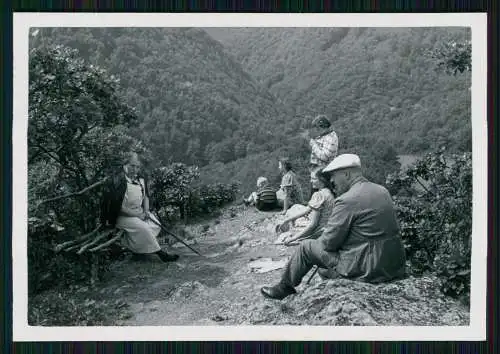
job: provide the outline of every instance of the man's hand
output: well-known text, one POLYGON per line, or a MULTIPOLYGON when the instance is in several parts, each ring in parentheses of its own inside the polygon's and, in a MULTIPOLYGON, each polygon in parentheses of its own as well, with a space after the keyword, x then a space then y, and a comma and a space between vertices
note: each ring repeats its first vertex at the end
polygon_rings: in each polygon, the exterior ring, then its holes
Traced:
POLYGON ((297 240, 297 239, 296 235, 290 234, 292 235, 290 235, 283 240, 283 244, 286 246, 290 246, 291 244, 297 240))
POLYGON ((275 228, 276 233, 280 233, 285 232, 289 229, 288 224, 289 226, 290 221, 286 220, 281 223, 278 223, 275 228))

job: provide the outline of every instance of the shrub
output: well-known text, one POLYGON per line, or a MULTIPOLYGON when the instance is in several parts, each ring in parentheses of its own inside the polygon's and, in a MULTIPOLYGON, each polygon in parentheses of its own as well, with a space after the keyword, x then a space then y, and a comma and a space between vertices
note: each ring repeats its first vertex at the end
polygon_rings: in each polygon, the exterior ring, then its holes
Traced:
POLYGON ((190 166, 180 163, 176 163, 169 166, 157 168, 152 172, 151 185, 151 196, 154 208, 158 211, 159 215, 162 220, 175 221, 180 217, 186 221, 188 216, 191 217, 209 214, 228 203, 234 201, 238 192, 238 184, 233 184, 229 185, 220 183, 205 185, 194 186, 199 177, 199 171, 197 166, 190 166))
POLYGON ((189 199, 193 183, 199 178, 198 166, 188 166, 182 163, 175 163, 169 166, 161 167, 153 170, 151 178, 151 194, 153 201, 157 206, 176 205, 185 205, 189 199))
POLYGON ((160 167, 153 170, 151 177, 150 192, 153 208, 157 210, 161 219, 171 221, 176 220, 179 216, 184 219, 188 218, 186 210, 191 194, 194 182, 199 178, 198 166, 189 166, 182 163, 175 163, 168 166, 160 167))
POLYGON ((437 62, 437 68, 454 75, 468 71, 471 71, 472 67, 471 57, 472 53, 472 45, 471 41, 459 42, 459 43, 452 41, 443 45, 435 50, 430 52, 430 56, 437 62))
POLYGON ((435 153, 430 153, 404 171, 388 176, 387 183, 395 193, 394 200, 398 210, 402 235, 410 265, 410 272, 417 275, 427 271, 434 272, 442 278, 442 291, 449 296, 468 298, 470 290, 470 267, 472 224, 472 161, 470 153, 458 154, 448 156, 442 151, 435 153))
MULTIPOLYGON (((36 292, 55 285, 63 285, 85 279, 88 275, 90 263, 86 257, 67 253, 54 254, 53 247, 56 243, 77 237, 94 229, 99 215, 99 190, 95 189, 77 197, 66 198, 40 204, 54 196, 75 193, 102 180, 114 168, 113 163, 117 158, 116 152, 135 148, 140 152, 145 150, 140 141, 130 136, 128 128, 137 124, 137 117, 134 110, 126 104, 118 94, 119 88, 118 80, 103 70, 87 63, 79 57, 78 51, 62 46, 42 46, 30 50, 29 67, 28 158, 28 259, 30 292, 36 292)), ((105 258, 112 255, 106 254, 100 267, 106 267, 105 258)))
POLYGON ((234 183, 229 185, 218 183, 216 184, 204 185, 198 187, 192 192, 189 205, 189 211, 191 216, 197 216, 211 213, 217 209, 235 200, 239 190, 238 184, 234 183))

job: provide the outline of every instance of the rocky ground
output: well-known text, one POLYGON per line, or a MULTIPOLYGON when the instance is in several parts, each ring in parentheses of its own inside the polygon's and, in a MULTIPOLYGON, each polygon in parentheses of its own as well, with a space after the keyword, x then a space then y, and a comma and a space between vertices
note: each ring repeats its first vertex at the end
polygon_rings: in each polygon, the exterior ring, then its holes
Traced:
MULTIPOLYGON (((469 325, 469 310, 455 300, 443 296, 439 291, 438 279, 431 277, 411 278, 387 284, 373 285, 342 279, 323 281, 316 275, 308 286, 304 281, 297 289, 299 293, 280 301, 265 299, 260 295, 260 286, 277 283, 282 268, 296 246, 277 245, 274 227, 282 216, 274 212, 260 212, 250 207, 238 206, 226 209, 219 218, 187 228, 193 238, 193 246, 205 256, 200 257, 179 244, 173 244, 171 251, 182 255, 177 263, 164 264, 154 257, 144 261, 134 261, 128 259, 115 263, 105 280, 93 292, 98 301, 110 301, 121 309, 119 319, 114 319, 112 325, 230 325, 254 324, 337 325, 469 325)), ((91 290, 79 290, 84 293, 91 290)))

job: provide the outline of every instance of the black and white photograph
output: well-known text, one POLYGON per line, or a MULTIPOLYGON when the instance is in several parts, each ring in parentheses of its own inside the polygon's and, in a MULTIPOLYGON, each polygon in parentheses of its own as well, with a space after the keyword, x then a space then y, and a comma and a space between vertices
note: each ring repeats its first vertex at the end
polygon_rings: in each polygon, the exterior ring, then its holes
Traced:
POLYGON ((480 339, 485 336, 487 224, 486 41, 486 14, 462 14, 455 16, 354 15, 266 17, 247 14, 220 16, 157 14, 19 14, 14 15, 14 200, 13 210, 14 340, 56 340, 64 335, 65 340, 114 340, 273 339, 295 340, 480 339))

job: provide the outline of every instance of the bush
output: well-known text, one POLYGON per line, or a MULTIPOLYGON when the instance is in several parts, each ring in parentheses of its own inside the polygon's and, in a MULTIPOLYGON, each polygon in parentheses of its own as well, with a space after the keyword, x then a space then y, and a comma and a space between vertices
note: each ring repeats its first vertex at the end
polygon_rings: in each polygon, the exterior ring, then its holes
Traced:
POLYGON ((209 214, 228 203, 234 201, 238 192, 238 184, 233 184, 229 185, 220 183, 207 185, 194 186, 199 177, 199 171, 197 166, 190 166, 180 163, 176 163, 169 166, 157 168, 152 172, 151 185, 151 195, 153 206, 158 211, 159 215, 162 220, 175 221, 180 217, 186 221, 188 216, 191 217, 209 214))
POLYGON ((471 41, 459 42, 459 43, 452 41, 453 42, 446 43, 439 48, 431 52, 430 56, 436 60, 438 69, 444 69, 448 73, 455 75, 458 73, 462 73, 467 71, 471 71, 472 67, 471 57, 472 51, 472 46, 471 41))
POLYGON ((187 208, 192 191, 194 182, 199 178, 198 166, 189 166, 182 163, 175 163, 167 166, 154 169, 151 176, 150 193, 153 208, 158 211, 161 220, 175 221, 179 218, 186 220, 187 216, 187 208))
POLYGON ((169 166, 156 168, 158 169, 153 170, 151 177, 150 193, 155 207, 163 207, 169 205, 182 206, 186 204, 189 199, 193 183, 199 178, 198 166, 188 166, 182 163, 174 163, 169 166))
POLYGON ((239 190, 239 186, 235 183, 230 185, 218 183, 217 184, 205 185, 198 187, 192 192, 189 205, 189 212, 191 216, 198 216, 211 213, 217 209, 235 200, 239 190))
POLYGON ((394 200, 398 210, 402 235, 410 265, 410 272, 415 275, 419 275, 427 271, 436 273, 442 280, 442 291, 449 296, 468 298, 470 291, 470 267, 472 224, 472 159, 470 153, 458 154, 446 156, 443 150, 436 153, 430 153, 404 171, 388 176, 387 183, 395 193, 394 200))
MULTIPOLYGON (((99 214, 99 192, 97 188, 84 194, 41 204, 52 197, 78 192, 102 180, 114 167, 113 162, 117 160, 116 152, 136 148, 139 152, 145 150, 141 143, 130 135, 129 128, 137 124, 137 116, 134 109, 125 104, 119 94, 119 81, 104 70, 87 63, 79 57, 78 51, 62 46, 42 46, 30 50, 29 67, 28 158, 28 260, 30 293, 35 293, 43 289, 58 285, 65 285, 85 279, 89 274, 90 261, 85 257, 67 253, 54 254, 53 247, 56 243, 74 238, 95 229, 99 214)), ((111 254, 106 254, 100 268, 105 267, 111 254)))

